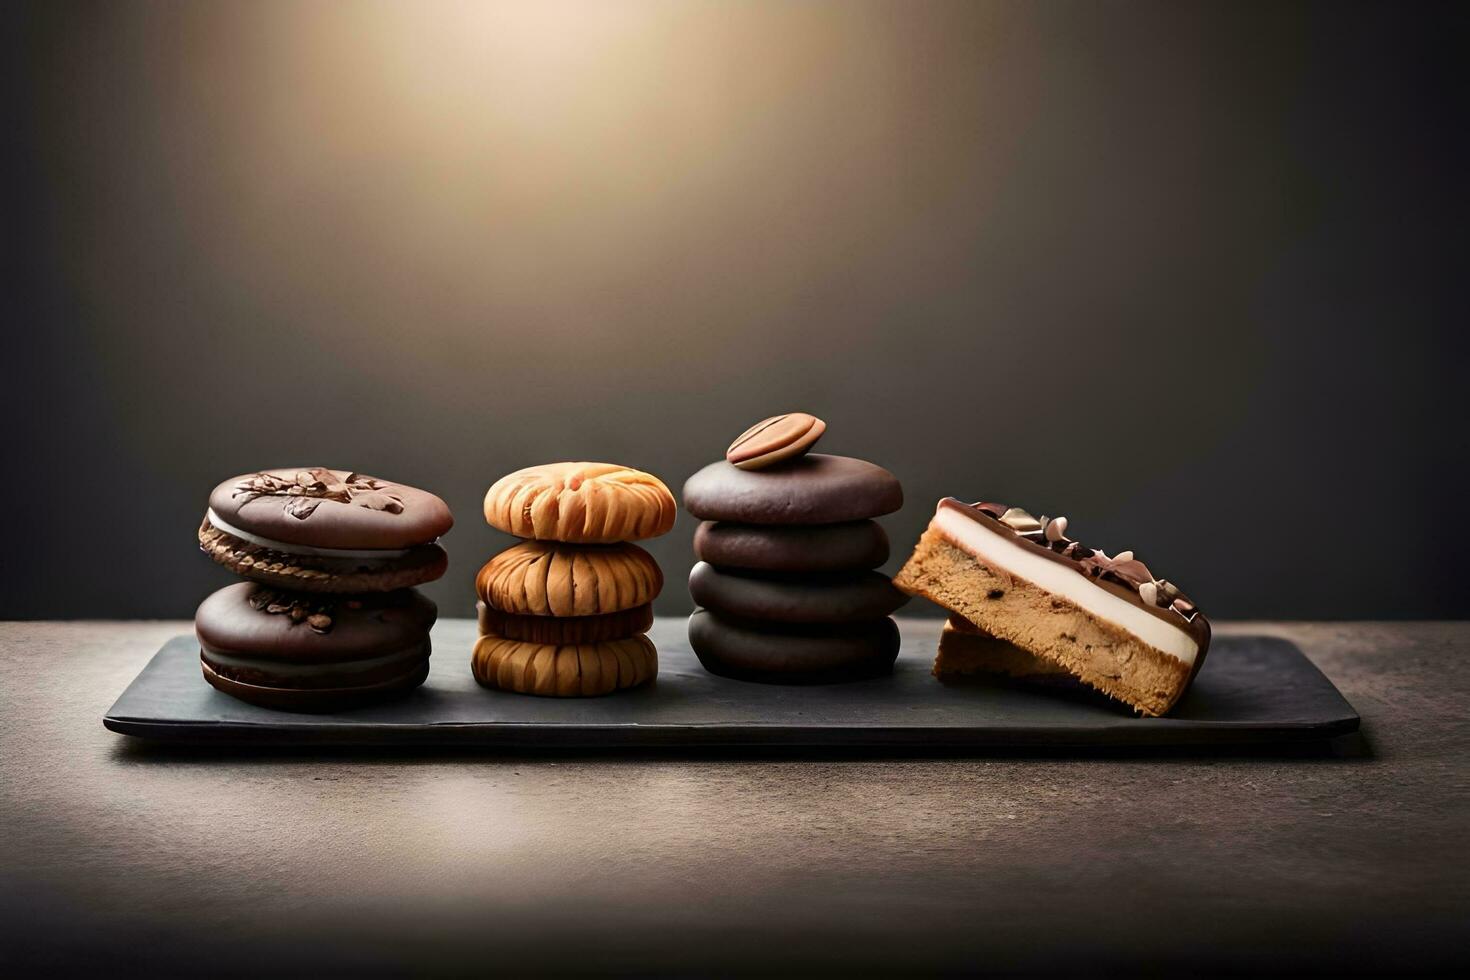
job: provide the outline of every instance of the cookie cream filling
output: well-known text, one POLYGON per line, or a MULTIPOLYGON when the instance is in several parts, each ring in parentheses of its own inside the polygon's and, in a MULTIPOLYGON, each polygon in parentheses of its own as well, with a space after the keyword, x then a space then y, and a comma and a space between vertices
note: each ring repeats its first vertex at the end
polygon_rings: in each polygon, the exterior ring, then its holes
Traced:
POLYGON ((391 559, 406 555, 410 549, 343 549, 321 548, 278 541, 255 535, 240 529, 222 520, 213 509, 209 507, 207 514, 208 521, 217 529, 255 545, 283 553, 309 555, 331 558, 346 558, 391 559))
POLYGON ((1018 541, 996 532, 950 508, 942 506, 936 510, 933 526, 952 541, 993 567, 1028 581, 1040 588, 1069 600, 1085 611, 1134 635, 1149 645, 1189 665, 1193 664, 1198 654, 1198 644, 1189 633, 1168 623, 1097 585, 1071 568, 1031 551, 1018 541))

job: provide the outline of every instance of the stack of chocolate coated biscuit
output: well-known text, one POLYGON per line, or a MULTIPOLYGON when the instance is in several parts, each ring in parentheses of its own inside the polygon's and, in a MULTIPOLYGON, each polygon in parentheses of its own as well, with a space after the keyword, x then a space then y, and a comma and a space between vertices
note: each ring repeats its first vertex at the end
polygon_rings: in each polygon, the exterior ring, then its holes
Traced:
POLYGON ((423 682, 429 670, 429 630, 438 615, 434 603, 411 587, 441 577, 448 558, 436 540, 453 526, 449 509, 438 496, 411 487, 345 471, 312 468, 267 470, 227 480, 213 490, 198 536, 200 547, 211 558, 249 581, 221 589, 201 603, 195 619, 204 677, 215 688, 242 700, 270 708, 309 711, 334 710, 411 691, 423 682))
POLYGON ((899 649, 899 630, 889 616, 907 600, 877 568, 889 557, 888 539, 873 518, 896 511, 903 503, 900 483, 891 473, 867 460, 808 452, 826 428, 823 422, 803 412, 767 418, 737 438, 723 460, 706 466, 685 482, 684 503, 690 513, 704 521, 695 534, 694 549, 699 560, 690 573, 690 591, 698 607, 689 622, 690 646, 708 671, 725 676, 772 683, 824 683, 876 676, 890 671, 899 649))
POLYGON ((484 512, 489 525, 526 540, 489 559, 476 577, 480 634, 472 659, 473 675, 485 687, 546 696, 594 696, 646 683, 657 674, 657 652, 645 634, 653 623, 652 602, 662 588, 663 576, 652 556, 630 541, 667 534, 676 518, 676 504, 668 488, 653 475, 613 464, 578 462, 549 464, 522 469, 497 481, 485 495, 484 512))

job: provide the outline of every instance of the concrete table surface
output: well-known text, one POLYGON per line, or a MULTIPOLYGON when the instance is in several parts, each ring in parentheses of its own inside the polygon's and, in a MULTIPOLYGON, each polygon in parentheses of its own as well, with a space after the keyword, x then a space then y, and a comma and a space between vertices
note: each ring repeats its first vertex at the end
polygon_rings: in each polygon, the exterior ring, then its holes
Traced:
POLYGON ((699 974, 1041 972, 1420 972, 1470 967, 1460 936, 1470 919, 1469 623, 1227 624, 1222 631, 1268 633, 1296 642, 1361 712, 1363 731, 1333 742, 1262 751, 959 755, 775 753, 489 755, 467 752, 165 750, 106 732, 100 717, 165 639, 190 629, 186 622, 0 623, 0 966, 68 974, 86 968, 114 975, 529 973, 605 972, 699 974))

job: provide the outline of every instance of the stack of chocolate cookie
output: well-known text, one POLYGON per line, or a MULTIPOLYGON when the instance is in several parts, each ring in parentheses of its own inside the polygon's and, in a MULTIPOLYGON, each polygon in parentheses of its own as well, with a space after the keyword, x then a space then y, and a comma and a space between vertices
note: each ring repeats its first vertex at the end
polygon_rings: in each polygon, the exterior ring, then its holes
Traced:
POLYGON ((823 683, 865 678, 890 672, 899 648, 899 633, 889 616, 907 600, 877 568, 890 554, 886 534, 873 518, 896 511, 903 503, 900 483, 890 472, 872 463, 850 457, 808 453, 826 427, 822 421, 801 412, 770 418, 744 432, 727 450, 726 459, 706 466, 685 483, 684 504, 691 514, 703 520, 693 543, 698 562, 690 572, 690 591, 698 607, 688 623, 691 646, 707 671, 725 676, 772 683, 823 683))
POLYGON ((489 559, 476 577, 480 636, 471 659, 474 676, 484 687, 545 696, 595 696, 646 683, 657 674, 657 652, 645 633, 653 624, 652 602, 662 588, 663 576, 652 556, 631 542, 668 533, 676 518, 676 504, 668 488, 653 475, 613 464, 578 462, 528 467, 500 479, 488 490, 483 508, 489 525, 526 540, 489 559))
POLYGON ((276 709, 311 711, 335 710, 411 691, 423 682, 429 670, 429 630, 438 615, 434 603, 411 587, 441 577, 448 557, 436 540, 453 526, 449 509, 438 496, 411 487, 345 471, 315 468, 260 471, 223 482, 212 493, 197 537, 204 553, 247 580, 214 593, 198 609, 195 620, 204 677, 214 687, 241 700, 276 709))

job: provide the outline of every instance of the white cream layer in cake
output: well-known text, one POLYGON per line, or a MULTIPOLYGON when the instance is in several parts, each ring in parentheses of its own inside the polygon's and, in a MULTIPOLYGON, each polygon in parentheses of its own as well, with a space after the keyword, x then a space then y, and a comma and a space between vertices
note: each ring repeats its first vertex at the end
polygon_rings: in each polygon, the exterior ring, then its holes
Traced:
POLYGON ((988 565, 1068 600, 1087 612, 1137 637, 1145 643, 1191 667, 1198 655, 1198 644, 1190 634, 1099 586, 1072 568, 1030 550, 1027 546, 1011 537, 999 533, 949 507, 941 505, 936 512, 933 525, 950 540, 988 565))

